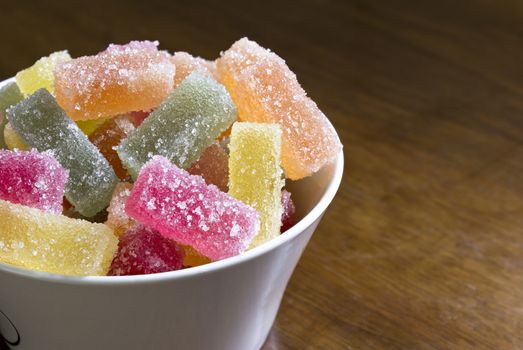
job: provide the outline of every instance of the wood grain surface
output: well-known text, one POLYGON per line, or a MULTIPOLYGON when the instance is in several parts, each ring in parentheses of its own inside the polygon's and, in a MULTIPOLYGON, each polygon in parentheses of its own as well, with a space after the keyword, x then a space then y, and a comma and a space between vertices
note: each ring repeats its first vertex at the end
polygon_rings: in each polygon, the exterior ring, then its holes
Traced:
POLYGON ((123 43, 132 39, 158 39, 165 50, 182 50, 211 59, 240 37, 247 36, 279 53, 297 74, 303 86, 334 123, 345 146, 346 166, 343 184, 303 256, 288 286, 280 312, 263 350, 292 349, 523 349, 523 2, 518 0, 362 1, 305 0, 301 1, 214 2, 149 0, 145 1, 91 1, 83 3, 10 1, 2 3, 0 14, 1 33, 0 76, 5 79, 49 52, 67 48, 75 56, 99 52, 110 42, 123 43))

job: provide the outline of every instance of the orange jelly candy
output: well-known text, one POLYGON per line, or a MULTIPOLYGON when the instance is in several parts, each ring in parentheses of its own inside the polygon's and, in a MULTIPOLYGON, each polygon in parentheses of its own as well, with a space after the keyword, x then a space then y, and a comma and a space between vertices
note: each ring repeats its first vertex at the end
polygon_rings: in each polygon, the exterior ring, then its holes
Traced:
POLYGON ((203 265, 211 262, 211 260, 197 252, 195 249, 190 246, 184 245, 182 245, 185 254, 183 260, 183 266, 188 267, 193 267, 203 265))
POLYGON ((198 72, 212 78, 215 78, 216 64, 212 61, 208 61, 204 59, 199 57, 195 57, 185 52, 175 52, 172 57, 171 61, 176 67, 176 73, 174 77, 174 87, 178 86, 187 76, 194 72, 198 72))
POLYGON ((175 72, 175 66, 171 62, 169 53, 157 50, 158 42, 142 41, 133 41, 126 45, 116 45, 112 44, 104 51, 92 56, 84 56, 58 65, 54 72, 54 83, 56 99, 60 105, 73 120, 85 120, 122 114, 139 110, 149 110, 159 105, 173 90, 173 80, 175 72))
POLYGON ((117 185, 115 189, 109 206, 107 210, 108 214, 108 218, 105 224, 112 229, 117 236, 119 236, 137 225, 136 221, 127 215, 125 211, 125 204, 130 194, 133 185, 131 183, 123 182, 117 185))
POLYGON ((121 179, 125 179, 127 175, 127 171, 123 166, 117 153, 114 149, 120 142, 123 139, 130 135, 134 131, 135 127, 130 119, 126 116, 119 116, 108 120, 98 127, 94 132, 89 135, 89 140, 99 149, 102 154, 108 161, 114 169, 116 175, 121 179))
POLYGON ((289 69, 284 60, 272 52, 247 39, 243 38, 232 45, 217 61, 217 68, 221 83, 225 85, 238 109, 238 117, 240 121, 246 121, 264 123, 279 123, 282 131, 282 162, 286 177, 295 180, 308 176, 317 171, 324 165, 333 161, 342 147, 339 139, 333 127, 326 117, 309 97, 298 82, 295 74, 289 69))

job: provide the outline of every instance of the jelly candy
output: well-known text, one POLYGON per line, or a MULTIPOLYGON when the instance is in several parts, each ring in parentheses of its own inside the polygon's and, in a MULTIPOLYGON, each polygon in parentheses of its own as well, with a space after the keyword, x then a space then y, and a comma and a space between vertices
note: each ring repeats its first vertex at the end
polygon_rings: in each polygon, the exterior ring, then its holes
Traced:
POLYGON ((15 82, 11 82, 6 84, 0 88, 0 148, 6 148, 7 146, 4 140, 4 130, 5 126, 8 122, 6 116, 6 110, 10 107, 18 103, 24 98, 18 87, 15 82))
POLYGON ((173 91, 173 79, 175 72, 175 67, 170 61, 170 56, 165 52, 157 50, 158 42, 141 41, 133 41, 126 45, 111 45, 104 51, 94 56, 84 56, 59 65, 55 70, 55 91, 57 100, 71 118, 75 120, 96 119, 102 117, 113 116, 139 110, 147 110, 157 106, 173 91))
POLYGON ((102 117, 102 118, 87 120, 77 120, 76 123, 82 132, 88 136, 93 133, 96 129, 108 120, 111 118, 109 117, 102 117))
POLYGON ((79 213, 87 217, 93 216, 108 205, 117 180, 113 170, 107 161, 96 148, 57 104, 55 100, 47 90, 41 89, 32 95, 8 110, 8 119, 15 130, 29 146, 33 147, 42 152, 50 150, 63 167, 69 170, 69 180, 66 186, 65 194, 67 198, 79 213))
POLYGON ((197 266, 204 265, 211 262, 211 260, 197 252, 195 249, 190 246, 186 246, 182 245, 182 247, 184 251, 183 266, 188 267, 193 267, 197 266))
POLYGON ((120 238, 118 246, 118 251, 111 265, 108 275, 115 276, 149 274, 171 271, 181 269, 184 255, 183 248, 173 241, 166 238, 156 231, 141 225, 138 226, 124 233, 120 238))
POLYGON ((289 69, 284 60, 269 50, 263 48, 253 41, 243 38, 232 45, 217 61, 217 66, 221 81, 225 85, 238 108, 239 120, 244 121, 280 124, 282 131, 282 163, 286 177, 295 180, 308 176, 317 171, 324 165, 334 160, 342 147, 338 137, 333 127, 327 118, 307 95, 298 82, 294 73, 289 69))
POLYGON ((284 189, 282 192, 282 205, 283 209, 281 223, 282 221, 281 229, 281 233, 285 232, 295 224, 295 219, 294 217, 296 209, 293 201, 291 197, 291 193, 284 189))
POLYGON ((211 78, 214 78, 212 71, 210 69, 211 62, 199 57, 195 57, 185 52, 175 52, 172 57, 171 60, 176 67, 176 73, 174 77, 174 87, 176 87, 189 75, 194 72, 198 72, 211 78))
POLYGON ((8 149, 12 150, 15 149, 24 150, 28 150, 29 148, 22 138, 15 131, 10 123, 7 123, 5 126, 3 131, 4 141, 8 149))
POLYGON ((62 204, 64 193, 64 188, 68 178, 68 172, 48 153, 0 150, 0 199, 24 205, 59 214, 62 212, 62 204))
POLYGON ((132 184, 125 182, 118 184, 115 189, 108 209, 108 219, 107 217, 106 225, 113 229, 116 235, 120 236, 123 233, 137 225, 136 221, 127 215, 125 211, 125 204, 130 194, 132 188, 132 184))
POLYGON ((190 245, 201 254, 208 257, 212 260, 217 260, 236 255, 245 250, 252 239, 259 229, 259 218, 255 210, 226 194, 213 185, 207 185, 201 177, 192 175, 170 163, 165 157, 156 156, 143 167, 126 203, 126 212, 137 221, 157 230, 167 238, 171 238, 184 245, 190 245))
POLYGON ((33 208, 0 200, 0 217, 2 221, 0 228, 0 261, 6 263, 34 270, 67 275, 106 275, 117 248, 118 241, 112 230, 103 224, 95 224, 82 220, 73 219, 60 215, 49 213, 33 208))
POLYGON ((121 179, 125 179, 127 175, 127 171, 122 165, 119 157, 114 148, 119 144, 121 140, 130 135, 135 129, 133 124, 127 116, 119 116, 108 120, 97 128, 94 132, 89 135, 89 140, 96 146, 111 165, 117 176, 121 179))
POLYGON ((120 158, 132 177, 136 178, 141 167, 154 155, 162 155, 179 167, 185 169, 198 159, 203 150, 212 144, 221 132, 228 128, 236 120, 236 110, 233 103, 224 87, 213 80, 198 73, 191 73, 176 89, 128 138, 124 139, 117 149, 120 158))
POLYGON ((58 51, 46 57, 41 58, 32 66, 16 74, 16 82, 22 93, 27 96, 33 93, 40 88, 46 88, 50 93, 54 93, 54 78, 53 71, 55 67, 61 63, 66 62, 72 59, 67 51, 58 51))
POLYGON ((204 150, 200 157, 188 170, 189 173, 193 175, 198 175, 202 177, 207 184, 214 184, 221 190, 225 192, 227 191, 228 181, 228 164, 229 158, 227 153, 218 142, 216 142, 204 150))
POLYGON ((278 124, 264 124, 243 122, 233 124, 229 147, 230 154, 229 163, 229 194, 257 210, 260 215, 260 230, 251 243, 250 247, 252 248, 272 239, 280 234, 281 218, 282 213, 281 190, 283 186, 282 173, 280 165, 281 157, 281 131, 278 124))

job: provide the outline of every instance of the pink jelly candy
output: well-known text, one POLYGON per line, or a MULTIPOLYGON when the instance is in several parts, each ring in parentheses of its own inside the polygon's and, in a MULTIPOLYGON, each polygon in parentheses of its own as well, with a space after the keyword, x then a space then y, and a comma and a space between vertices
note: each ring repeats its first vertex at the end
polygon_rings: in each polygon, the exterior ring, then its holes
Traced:
POLYGON ((140 225, 123 234, 120 238, 116 256, 113 260, 110 268, 108 274, 112 276, 135 275, 157 273, 177 270, 182 268, 184 253, 183 248, 175 242, 164 237, 156 231, 141 225, 140 225))
POLYGON ((290 228, 295 224, 295 220, 294 216, 295 212, 295 206, 293 201, 291 197, 291 193, 284 189, 282 192, 282 205, 283 209, 282 216, 282 223, 280 231, 282 233, 286 231, 290 228))
POLYGON ((36 151, 16 151, 0 150, 0 199, 54 213, 61 213, 65 185, 68 179, 68 171, 62 167, 54 157, 49 153, 40 153, 36 151))
POLYGON ((191 246, 203 255, 208 257, 212 260, 218 260, 239 254, 247 248, 250 242, 259 229, 259 216, 255 210, 221 191, 215 185, 207 185, 200 176, 194 176, 170 163, 165 157, 156 156, 143 166, 126 203, 126 212, 136 220, 157 230, 166 237, 171 238, 182 244, 191 246))

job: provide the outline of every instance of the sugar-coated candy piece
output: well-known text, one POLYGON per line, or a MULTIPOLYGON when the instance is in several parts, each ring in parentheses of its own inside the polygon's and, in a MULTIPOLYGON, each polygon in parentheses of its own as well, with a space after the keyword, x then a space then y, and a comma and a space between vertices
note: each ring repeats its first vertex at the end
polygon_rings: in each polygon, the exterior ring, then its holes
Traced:
POLYGON ((117 249, 118 240, 111 230, 105 224, 95 224, 82 220, 73 219, 60 215, 49 213, 33 208, 0 200, 0 217, 2 221, 0 228, 0 261, 6 263, 34 270, 60 274, 85 276, 90 275, 106 275, 112 259, 117 249))
POLYGON ((125 45, 116 45, 112 44, 104 51, 94 56, 86 56, 75 59, 60 65, 55 70, 55 91, 57 100, 72 119, 77 120, 94 119, 108 116, 117 115, 139 110, 148 110, 159 105, 173 90, 173 79, 175 72, 175 66, 171 63, 169 53, 157 50, 158 42, 142 41, 133 41, 125 45))
POLYGON ((89 140, 96 146, 111 165, 117 176, 121 179, 125 179, 127 175, 127 171, 123 166, 117 153, 114 147, 118 146, 121 140, 129 136, 135 129, 135 128, 129 117, 124 115, 125 116, 119 116, 108 120, 97 128, 94 132, 89 135, 89 140))
POLYGON ((4 128, 3 132, 4 140, 5 143, 7 148, 11 150, 15 149, 24 150, 28 150, 29 148, 22 138, 15 131, 10 123, 7 123, 4 128))
POLYGON ((53 71, 56 66, 64 62, 70 61, 71 57, 67 51, 60 51, 51 54, 50 56, 40 58, 34 65, 16 74, 16 81, 22 93, 27 96, 33 93, 40 88, 46 88, 50 93, 54 93, 54 78, 53 71))
POLYGON ((24 151, 14 151, 0 150, 0 199, 40 209, 44 211, 56 213, 58 214, 62 212, 62 203, 64 194, 64 190, 68 177, 68 171, 61 166, 51 154, 32 151, 28 152, 24 151))
POLYGON ((211 260, 197 252, 195 249, 190 246, 185 245, 181 245, 184 251, 183 266, 186 267, 193 267, 203 265, 211 262, 211 260))
POLYGON ((260 230, 251 243, 250 248, 255 247, 276 237, 280 234, 281 218, 282 213, 281 192, 283 185, 281 165, 281 131, 278 124, 264 124, 245 122, 234 123, 232 130, 229 147, 229 194, 257 210, 260 215, 260 230))
POLYGON ((198 175, 202 177, 207 184, 214 184, 221 190, 225 192, 227 191, 228 181, 228 166, 229 156, 219 143, 216 142, 204 150, 200 157, 196 162, 192 164, 188 171, 191 175, 198 175))
POLYGON ((50 150, 63 167, 69 170, 69 180, 66 186, 65 194, 67 198, 79 213, 87 217, 94 216, 108 205, 118 180, 112 168, 96 147, 92 144, 76 125, 58 105, 52 95, 46 89, 40 89, 32 95, 8 110, 8 119, 17 133, 21 136, 25 143, 41 152, 50 150))
POLYGON ((213 73, 210 69, 211 62, 204 59, 200 57, 195 57, 185 52, 175 52, 172 57, 171 60, 176 67, 176 73, 174 77, 174 87, 176 87, 189 75, 194 72, 198 72, 211 78, 214 78, 213 73))
POLYGON ((107 121, 111 117, 102 117, 102 118, 87 120, 77 120, 76 123, 82 132, 88 136, 94 132, 97 128, 107 121))
POLYGON ((285 232, 295 224, 295 219, 294 217, 296 209, 293 201, 291 197, 291 193, 284 189, 282 192, 282 204, 283 210, 281 220, 281 233, 285 232))
POLYGON ((118 251, 111 265, 108 275, 112 276, 135 275, 158 273, 177 270, 181 269, 184 257, 184 250, 175 242, 163 236, 154 230, 142 225, 139 225, 134 228, 126 232, 119 238, 118 251))
POLYGON ((117 149, 120 158, 132 177, 136 178, 141 167, 154 155, 162 155, 179 167, 185 169, 198 159, 203 150, 212 144, 218 136, 236 120, 236 109, 229 95, 223 86, 212 79, 198 73, 191 73, 159 107, 152 112, 149 116, 132 135, 124 140, 117 149))
POLYGON ((333 127, 327 118, 307 95, 297 80, 295 75, 281 58, 269 50, 263 48, 253 41, 243 38, 232 45, 217 61, 217 66, 221 81, 227 88, 238 108, 239 120, 244 121, 280 124, 283 133, 282 150, 282 162, 286 177, 295 180, 308 176, 317 171, 324 165, 334 160, 342 147, 339 139, 333 127))
POLYGON ((129 216, 125 211, 125 204, 130 195, 131 190, 133 186, 131 183, 123 182, 117 185, 113 193, 111 201, 109 206, 107 210, 108 212, 108 217, 106 223, 106 225, 113 229, 116 235, 120 236, 122 234, 137 225, 136 221, 129 216))
POLYGON ((6 148, 7 146, 4 139, 4 130, 5 126, 8 122, 6 115, 6 110, 10 107, 18 103, 24 98, 17 85, 15 82, 11 82, 4 85, 0 88, 0 149, 6 148))
POLYGON ((167 238, 171 238, 184 245, 190 245, 200 253, 214 261, 236 255, 245 250, 254 236, 259 231, 259 218, 255 210, 221 191, 215 185, 207 185, 201 177, 192 175, 172 164, 165 157, 156 156, 143 167, 126 203, 126 212, 139 222, 156 229, 167 238))

